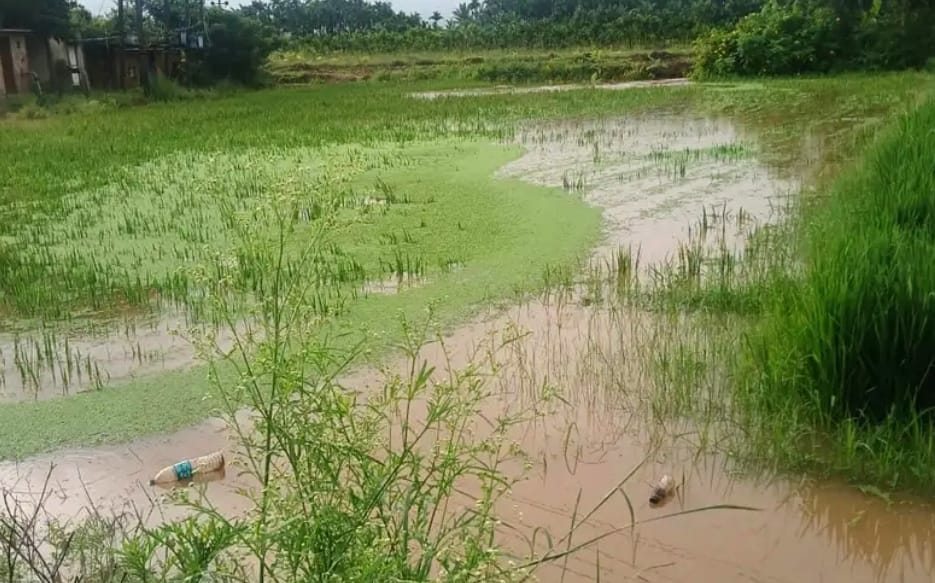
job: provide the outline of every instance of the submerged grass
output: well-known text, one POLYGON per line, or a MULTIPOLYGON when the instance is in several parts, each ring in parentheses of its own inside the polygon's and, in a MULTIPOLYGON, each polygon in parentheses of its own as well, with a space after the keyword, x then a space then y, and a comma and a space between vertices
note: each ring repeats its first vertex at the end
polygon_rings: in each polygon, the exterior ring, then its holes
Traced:
POLYGON ((289 235, 308 226, 300 219, 303 196, 265 196, 242 221, 233 248, 218 258, 239 257, 264 276, 248 281, 228 277, 223 271, 205 270, 204 281, 212 311, 235 338, 233 350, 222 347, 211 333, 194 338, 225 420, 238 443, 228 462, 239 471, 234 491, 246 508, 232 514, 198 489, 181 486, 165 497, 183 517, 169 520, 156 505, 151 523, 144 507, 127 516, 110 517, 111 508, 88 507, 88 519, 68 523, 45 515, 49 499, 56 494, 51 468, 35 499, 24 495, 17 484, 0 487, 0 576, 8 580, 125 582, 129 581, 451 581, 529 581, 543 568, 644 524, 713 510, 754 511, 751 507, 716 503, 637 519, 628 489, 650 455, 619 473, 612 488, 595 504, 574 504, 583 517, 553 536, 548 527, 506 522, 505 505, 534 462, 522 447, 531 425, 540 423, 555 392, 531 367, 522 399, 506 402, 494 379, 499 369, 517 363, 510 351, 519 339, 509 333, 473 350, 463 368, 454 368, 447 349, 437 370, 421 351, 437 326, 429 314, 415 321, 402 317, 400 348, 408 363, 403 373, 388 373, 375 388, 359 395, 338 380, 360 354, 363 342, 344 349, 318 337, 318 294, 330 283, 306 277, 329 233, 328 218, 341 208, 339 198, 323 197, 322 210, 297 250, 289 244, 289 235), (630 513, 629 523, 581 527, 622 494, 630 513), (244 330, 237 324, 246 310, 253 325, 244 330), (249 420, 240 415, 245 404, 252 414, 249 420))
MULTIPOLYGON (((379 205, 380 210, 346 219, 346 208, 331 221, 322 248, 341 251, 322 254, 305 276, 322 284, 316 304, 319 316, 334 316, 321 322, 320 334, 369 338, 367 348, 381 352, 395 340, 392 333, 398 314, 419 315, 428 305, 436 306, 439 318, 445 325, 465 316, 480 303, 511 296, 517 286, 535 286, 540 272, 548 263, 573 264, 580 253, 594 240, 599 222, 597 212, 562 194, 515 181, 493 181, 493 171, 517 154, 515 150, 464 143, 448 146, 436 144, 428 161, 436 169, 432 183, 420 179, 427 172, 416 147, 409 167, 384 174, 383 180, 411 198, 409 204, 379 205), (410 263, 403 271, 418 271, 411 264, 422 263, 432 279, 431 284, 390 295, 368 294, 358 291, 361 282, 353 268, 340 275, 348 257, 376 278, 383 278, 383 262, 410 263), (380 236, 404 232, 414 233, 392 244, 381 243, 380 236), (545 237, 549 230, 558 227, 566 234, 563 238, 545 237), (442 267, 454 262, 461 266, 456 270, 442 267)), ((204 369, 196 368, 107 386, 107 390, 56 401, 12 404, 0 408, 0 457, 16 457, 65 445, 124 441, 132 436, 177 428, 208 416, 217 404, 208 393, 204 369), (43 431, 28 431, 30 427, 43 427, 43 431)), ((200 288, 196 265, 213 257, 197 250, 184 292, 200 288)), ((245 258, 237 263, 236 280, 257 281, 261 275, 245 258)), ((201 307, 203 294, 197 294, 189 303, 201 307)), ((202 306, 203 319, 212 319, 202 306)), ((361 184, 370 184, 368 177, 363 176, 361 184)))

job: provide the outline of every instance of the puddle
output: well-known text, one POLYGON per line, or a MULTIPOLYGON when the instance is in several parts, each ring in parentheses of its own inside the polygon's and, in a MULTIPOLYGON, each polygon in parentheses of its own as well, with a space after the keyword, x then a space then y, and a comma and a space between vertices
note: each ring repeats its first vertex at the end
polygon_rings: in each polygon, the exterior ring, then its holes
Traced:
MULTIPOLYGON (((169 435, 147 438, 123 445, 58 452, 30 459, 27 463, 8 462, 0 465, 0 484, 15 494, 22 503, 29 505, 37 501, 48 475, 50 495, 44 506, 48 514, 64 521, 84 519, 92 508, 105 514, 140 511, 150 524, 181 518, 187 512, 164 502, 173 486, 150 485, 149 481, 161 468, 189 458, 220 450, 229 453, 234 451, 234 442, 224 423, 216 418, 199 425, 169 435)), ((199 486, 231 516, 250 508, 249 503, 234 492, 238 482, 236 469, 228 468, 194 481, 192 485, 199 486)))
POLYGON ((678 87, 690 85, 691 81, 686 78, 622 82, 616 83, 580 84, 544 85, 527 87, 505 86, 499 86, 486 88, 434 91, 411 93, 410 97, 429 100, 451 97, 471 97, 495 95, 542 93, 560 92, 587 89, 597 89, 614 91, 658 87, 678 87))
MULTIPOLYGON (((44 400, 104 388, 110 383, 166 371, 183 369, 196 363, 196 351, 187 337, 191 324, 182 316, 169 314, 161 317, 128 320, 121 325, 109 324, 99 326, 99 330, 88 333, 57 333, 50 330, 16 335, 0 334, 0 403, 30 400, 44 400)), ((222 347, 231 347, 231 336, 222 331, 217 334, 222 347)))
MULTIPOLYGON (((515 486, 497 510, 506 525, 499 535, 520 563, 533 546, 541 557, 544 537, 531 544, 532 532, 549 532, 556 541, 568 531, 572 518, 600 506, 574 533, 573 545, 598 536, 601 540, 565 560, 547 564, 536 573, 541 581, 680 581, 833 582, 930 581, 935 570, 935 509, 918 502, 889 503, 839 484, 742 479, 734 475, 729 460, 717 455, 697 455, 700 431, 687 423, 655 421, 646 357, 681 330, 647 315, 597 303, 590 306, 556 300, 532 302, 477 319, 423 350, 422 355, 443 379, 447 370, 461 368, 506 334, 514 339, 489 378, 500 389, 490 412, 524 403, 551 386, 561 395, 537 421, 513 428, 515 439, 535 462, 527 479, 515 486), (678 483, 677 495, 659 509, 649 506, 650 484, 665 472, 678 483), (718 504, 742 505, 760 510, 711 510, 642 524, 630 531, 628 524, 718 504), (620 481, 634 468, 638 468, 625 484, 620 481)), ((594 256, 605 259, 621 247, 639 248, 642 264, 665 261, 698 229, 720 231, 717 240, 740 247, 748 226, 777 219, 796 183, 778 179, 756 160, 755 148, 730 121, 664 114, 613 120, 537 123, 517 134, 528 153, 502 170, 502 175, 569 190, 605 211, 607 237, 594 256)), ((0 463, 0 484, 24 499, 35 497, 52 461, 50 513, 67 518, 80 516, 89 503, 101 508, 149 507, 154 521, 180 516, 183 510, 160 502, 166 491, 147 485, 152 473, 179 460, 218 450, 233 454, 231 437, 217 420, 196 427, 120 446, 60 452, 19 463, 0 463)), ((199 484, 214 506, 230 516, 250 509, 239 489, 253 486, 230 467, 223 479, 199 484)), ((346 377, 343 384, 365 392, 380 385, 375 371, 363 371, 346 377)), ((404 363, 392 363, 390 370, 407 368, 404 363)))

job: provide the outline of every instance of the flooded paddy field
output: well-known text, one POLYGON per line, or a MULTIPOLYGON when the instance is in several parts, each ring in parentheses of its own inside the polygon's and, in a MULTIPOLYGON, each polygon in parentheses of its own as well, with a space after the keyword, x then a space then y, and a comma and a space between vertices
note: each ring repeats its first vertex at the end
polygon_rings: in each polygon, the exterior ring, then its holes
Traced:
MULTIPOLYGON (((256 551, 236 523, 291 529, 287 514, 326 526, 329 515, 301 504, 302 495, 343 516, 337 524, 375 516, 382 538, 363 543, 417 562, 425 555, 438 577, 471 562, 475 580, 537 578, 544 581, 929 581, 935 565, 932 546, 935 512, 927 501, 806 475, 763 471, 739 457, 725 369, 712 364, 720 352, 734 351, 729 324, 653 302, 669 283, 746 276, 741 266, 763 236, 788 218, 810 176, 779 165, 756 119, 687 100, 696 88, 633 89, 659 98, 635 97, 632 113, 523 116, 506 133, 370 147, 293 152, 266 166, 269 151, 254 151, 224 166, 234 178, 207 174, 199 157, 173 190, 244 190, 243 204, 213 220, 231 229, 222 237, 205 230, 186 270, 145 270, 137 290, 147 290, 147 317, 128 317, 90 331, 73 320, 54 333, 31 330, 20 321, 1 338, 5 407, 43 406, 133 392, 135 379, 148 379, 150 391, 167 372, 174 383, 194 383, 171 398, 209 420, 89 448, 77 432, 45 453, 23 446, 31 455, 0 463, 0 484, 8 500, 29 509, 41 498, 45 517, 75 525, 91 517, 124 513, 130 539, 142 540, 133 519, 166 538, 193 516, 240 532, 201 567, 216 573, 229 572, 231 560, 256 576, 256 551), (225 451, 227 469, 179 488, 150 486, 148 481, 161 467, 213 451, 225 451), (337 336, 380 337, 382 345, 353 343, 353 363, 341 362, 347 342, 329 355, 307 336, 323 328, 337 336), (340 194, 319 205, 286 170, 295 164, 340 194), (660 507, 648 503, 653 484, 668 473, 676 486, 660 507), (358 510, 359 493, 381 492, 368 510, 358 510), (277 282, 287 282, 290 295, 276 296, 277 282), (417 494, 434 501, 425 507, 411 502, 417 494), (474 207, 461 201, 488 190, 474 207), (278 315, 299 325, 277 328, 278 315), (411 515, 414 535, 399 526, 411 515), (471 550, 479 538, 490 552, 471 550), (419 327, 429 309, 433 323, 419 327)), ((291 552, 269 533, 270 570, 309 574, 319 567, 278 562, 291 552)), ((438 100, 442 108, 483 107, 488 99, 507 108, 532 96, 468 95, 466 107, 438 100)), ((108 239, 89 217, 81 239, 104 255, 108 239)), ((153 554, 147 564, 158 573, 185 567, 153 554)), ((811 168, 829 154, 813 146, 797 161, 811 168)), ((135 247, 114 262, 145 263, 148 254, 135 247)), ((193 204, 195 225, 214 207, 208 198, 193 204)), ((167 402, 140 401, 146 412, 158 416, 167 402)), ((300 535, 340 541, 342 530, 300 535)), ((372 560, 360 549, 349 552, 365 565, 372 560)), ((564 108, 578 99, 563 91, 564 108)))

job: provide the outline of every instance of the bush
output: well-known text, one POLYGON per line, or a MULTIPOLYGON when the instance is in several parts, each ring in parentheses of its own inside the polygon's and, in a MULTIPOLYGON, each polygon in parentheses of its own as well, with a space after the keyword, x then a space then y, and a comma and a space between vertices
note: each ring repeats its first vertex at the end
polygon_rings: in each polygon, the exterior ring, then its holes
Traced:
POLYGON ((165 102, 178 101, 188 97, 188 92, 173 81, 160 73, 151 77, 147 95, 148 100, 158 102, 165 102))
POLYGON ((24 106, 17 111, 16 116, 20 119, 34 120, 47 118, 49 115, 48 110, 35 103, 31 103, 24 106))
POLYGON ((736 75, 758 76, 763 75, 787 75, 808 72, 825 72, 834 67, 840 53, 839 21, 830 9, 796 3, 785 7, 769 2, 762 11, 743 18, 734 29, 713 31, 696 42, 696 56, 695 75, 700 78, 736 75))
POLYGON ((849 3, 841 4, 824 0, 770 0, 759 12, 743 17, 734 29, 714 31, 696 41, 697 58, 695 76, 699 78, 736 75, 783 75, 824 72, 834 69, 882 69, 921 68, 935 52, 935 7, 928 2, 884 3, 875 2, 867 10, 849 3))
POLYGON ((235 13, 217 10, 212 10, 210 14, 207 50, 190 54, 187 73, 188 81, 197 85, 209 85, 221 81, 227 81, 249 86, 262 85, 262 67, 267 57, 275 47, 274 33, 257 20, 241 16, 235 13))

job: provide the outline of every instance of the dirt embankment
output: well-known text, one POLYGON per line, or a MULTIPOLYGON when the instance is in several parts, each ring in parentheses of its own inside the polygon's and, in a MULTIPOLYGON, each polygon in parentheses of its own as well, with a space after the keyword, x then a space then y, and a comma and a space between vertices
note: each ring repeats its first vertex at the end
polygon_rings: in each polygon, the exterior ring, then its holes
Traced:
POLYGON ((551 53, 536 55, 447 55, 418 58, 373 59, 363 58, 347 58, 294 54, 273 56, 267 66, 268 72, 278 84, 335 83, 370 80, 407 80, 452 79, 471 80, 501 83, 553 83, 593 81, 621 81, 667 79, 685 77, 690 73, 693 64, 691 55, 686 51, 624 52, 585 51, 573 53, 551 53))

